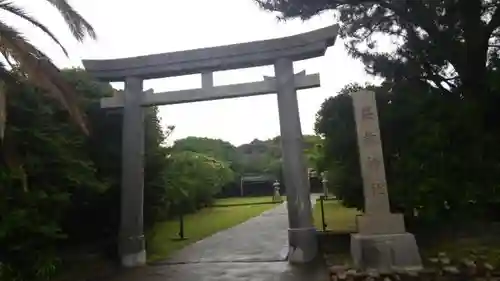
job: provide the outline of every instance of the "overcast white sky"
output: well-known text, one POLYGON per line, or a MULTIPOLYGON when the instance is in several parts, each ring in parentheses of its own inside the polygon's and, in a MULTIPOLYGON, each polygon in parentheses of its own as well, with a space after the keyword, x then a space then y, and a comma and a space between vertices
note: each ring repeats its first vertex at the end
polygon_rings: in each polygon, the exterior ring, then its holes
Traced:
MULTIPOLYGON (((81 45, 72 38, 62 19, 53 8, 41 0, 15 0, 32 14, 44 22, 66 46, 70 54, 69 59, 46 37, 31 26, 16 19, 7 19, 25 33, 27 37, 49 55, 59 67, 81 66, 81 59, 115 58, 175 51, 281 37, 301 33, 334 24, 332 13, 325 13, 306 22, 296 21, 278 22, 272 14, 260 10, 252 0, 144 0, 140 1, 122 0, 70 0, 71 4, 92 23, 98 34, 98 41, 86 41, 81 45)), ((261 139, 271 138, 279 134, 279 124, 276 94, 264 96, 164 106, 159 109, 163 125, 176 125, 172 140, 191 136, 200 136, 224 139, 236 145, 248 142, 256 138, 261 139)), ((332 96, 345 85, 352 82, 374 81, 365 74, 362 63, 349 57, 343 47, 343 42, 339 39, 336 45, 328 50, 326 56, 295 63, 295 72, 305 70, 309 73, 320 72, 322 88, 300 91, 298 95, 303 134, 313 134, 315 115, 321 104, 327 97, 332 96)), ((215 85, 257 81, 261 80, 263 75, 273 75, 273 70, 271 66, 248 69, 219 72, 214 74, 215 85)), ((188 76, 145 81, 145 89, 153 88, 157 92, 170 90, 194 88, 201 86, 201 78, 195 74, 188 76)), ((119 83, 115 88, 123 88, 119 83)), ((10 15, 2 14, 5 19, 10 15)))

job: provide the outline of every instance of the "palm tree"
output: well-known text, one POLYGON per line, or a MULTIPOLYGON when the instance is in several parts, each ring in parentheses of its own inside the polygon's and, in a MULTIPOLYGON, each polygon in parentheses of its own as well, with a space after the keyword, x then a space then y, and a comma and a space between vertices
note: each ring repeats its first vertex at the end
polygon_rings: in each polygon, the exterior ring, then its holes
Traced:
MULTIPOLYGON (((0 57, 3 57, 4 62, 0 61, 0 139, 3 139, 4 135, 6 119, 6 100, 9 87, 15 87, 19 80, 10 69, 17 69, 26 78, 32 83, 41 88, 45 89, 48 94, 59 102, 69 113, 73 120, 86 134, 88 132, 83 114, 79 108, 77 100, 78 94, 74 88, 68 84, 62 76, 60 71, 43 52, 33 45, 20 33, 12 26, 0 19, 0 57)), ((81 43, 86 36, 96 39, 96 35, 92 26, 76 11, 72 7, 66 0, 45 0, 60 12, 68 26, 74 37, 81 43)), ((20 7, 15 4, 15 1, 0 0, 0 9, 13 14, 24 20, 29 22, 49 36, 55 43, 59 45, 63 52, 68 55, 67 51, 50 30, 42 23, 27 13, 20 7)))

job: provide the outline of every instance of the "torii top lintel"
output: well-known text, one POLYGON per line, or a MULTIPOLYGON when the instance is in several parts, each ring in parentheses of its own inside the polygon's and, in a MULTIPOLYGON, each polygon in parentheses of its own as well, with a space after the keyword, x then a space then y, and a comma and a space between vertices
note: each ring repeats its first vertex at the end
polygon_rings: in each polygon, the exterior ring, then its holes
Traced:
POLYGON ((82 60, 86 70, 96 78, 107 81, 123 81, 127 77, 136 77, 146 79, 150 79, 199 73, 232 69, 252 67, 273 64, 278 58, 286 57, 295 61, 322 56, 328 47, 334 45, 339 29, 338 25, 331 26, 300 34, 287 37, 221 46, 150 55, 125 58, 102 60, 82 60))

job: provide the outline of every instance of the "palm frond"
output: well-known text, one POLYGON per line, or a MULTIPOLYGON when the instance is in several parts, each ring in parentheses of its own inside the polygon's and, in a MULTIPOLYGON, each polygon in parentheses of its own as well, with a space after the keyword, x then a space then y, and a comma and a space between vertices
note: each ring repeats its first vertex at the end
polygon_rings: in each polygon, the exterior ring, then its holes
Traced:
POLYGON ((41 30, 45 33, 62 49, 64 53, 68 56, 68 53, 64 47, 56 37, 47 27, 37 20, 25 12, 22 8, 15 5, 11 2, 6 0, 0 0, 0 9, 7 11, 29 22, 41 30))
POLYGON ((50 60, 46 55, 30 43, 18 32, 10 26, 0 21, 0 47, 5 54, 11 57, 17 62, 20 69, 27 74, 29 80, 39 87, 46 90, 51 97, 57 99, 60 103, 70 114, 73 120, 84 132, 88 134, 84 115, 79 107, 78 94, 74 88, 65 81, 59 70, 50 60))
POLYGON ((66 0, 45 0, 58 9, 68 25, 74 37, 80 42, 84 39, 86 35, 90 36, 92 39, 96 39, 96 34, 92 26, 75 10, 72 7, 66 0))

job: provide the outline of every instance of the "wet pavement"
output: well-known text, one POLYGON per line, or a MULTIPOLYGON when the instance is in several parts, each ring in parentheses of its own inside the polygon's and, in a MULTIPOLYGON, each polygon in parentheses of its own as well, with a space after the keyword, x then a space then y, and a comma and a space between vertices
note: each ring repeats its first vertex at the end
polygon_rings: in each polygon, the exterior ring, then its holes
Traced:
POLYGON ((298 267, 289 265, 285 260, 278 262, 233 262, 211 263, 180 264, 174 265, 152 266, 135 271, 115 280, 123 281, 187 281, 271 281, 324 281, 329 280, 327 270, 322 266, 316 265, 298 267))
POLYGON ((288 240, 287 234, 288 224, 288 220, 286 204, 284 203, 273 209, 266 211, 260 215, 232 228, 222 231, 189 246, 178 252, 165 262, 170 263, 189 263, 212 262, 263 261, 282 261, 286 260, 288 240))
POLYGON ((144 268, 136 270, 117 280, 171 281, 175 280, 196 281, 202 280, 235 281, 282 281, 286 280, 295 281, 303 280, 312 281, 328 280, 327 271, 323 263, 318 262, 305 266, 291 266, 286 260, 288 249, 287 235, 288 223, 287 211, 285 203, 260 215, 232 228, 215 234, 184 248, 165 261, 156 263, 144 268))

